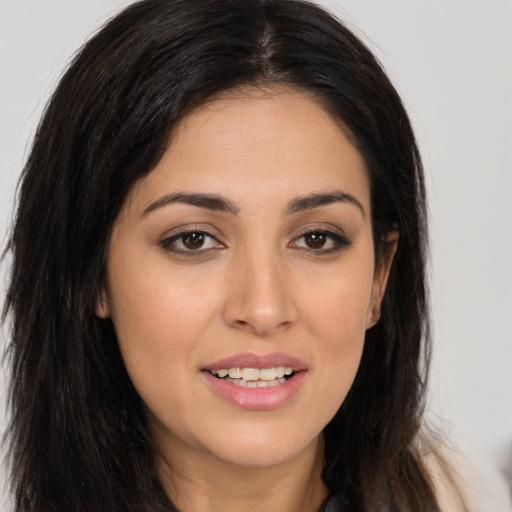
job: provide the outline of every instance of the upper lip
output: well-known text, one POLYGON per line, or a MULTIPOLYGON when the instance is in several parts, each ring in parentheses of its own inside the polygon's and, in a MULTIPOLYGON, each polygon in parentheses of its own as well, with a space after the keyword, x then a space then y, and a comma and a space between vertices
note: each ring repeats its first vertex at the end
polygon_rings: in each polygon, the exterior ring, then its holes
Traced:
POLYGON ((247 353, 237 354, 214 362, 203 367, 202 370, 207 371, 214 371, 222 369, 235 368, 250 368, 261 369, 281 366, 290 367, 296 372, 307 369, 307 364, 300 359, 281 352, 276 352, 264 355, 260 355, 253 353, 247 353))

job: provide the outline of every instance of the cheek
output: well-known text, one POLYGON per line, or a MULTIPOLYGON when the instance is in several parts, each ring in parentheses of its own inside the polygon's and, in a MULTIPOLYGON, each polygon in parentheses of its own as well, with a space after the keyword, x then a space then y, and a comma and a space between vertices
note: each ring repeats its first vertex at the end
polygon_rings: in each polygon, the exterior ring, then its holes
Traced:
MULTIPOLYGON (((191 372, 197 372, 193 365, 195 351, 199 350, 197 342, 215 310, 215 297, 213 293, 205 291, 205 283, 201 280, 186 279, 180 280, 167 278, 168 268, 146 261, 149 270, 142 272, 131 271, 126 267, 121 273, 118 268, 111 271, 109 301, 111 315, 125 366, 135 387, 148 406, 175 387, 175 383, 191 372), (199 295, 198 286, 203 291, 199 295)), ((206 285, 206 290, 215 288, 206 285)))
POLYGON ((317 358, 315 366, 320 369, 321 374, 319 378, 325 398, 326 414, 332 416, 343 402, 353 382, 359 366, 364 346, 367 318, 372 291, 372 268, 371 261, 369 265, 355 266, 348 272, 339 273, 317 289, 316 293, 309 293, 308 305, 304 304, 304 310, 309 312, 303 316, 308 319, 309 329, 317 346, 316 354, 317 358))
POLYGON ((310 326, 317 340, 321 340, 332 345, 332 350, 342 350, 350 348, 353 344, 360 345, 365 335, 367 317, 371 301, 373 280, 373 266, 371 260, 368 264, 346 265, 340 270, 334 269, 332 273, 320 281, 316 282, 310 286, 306 282, 305 290, 298 295, 303 297, 301 307, 304 316, 308 318, 310 326))
POLYGON ((215 306, 215 284, 199 271, 178 272, 160 255, 141 260, 127 261, 125 266, 121 268, 113 266, 110 272, 109 303, 113 319, 120 342, 128 342, 133 341, 134 345, 142 345, 148 350, 152 344, 168 346, 171 340, 177 338, 185 341, 191 337, 195 329, 199 330, 215 306))

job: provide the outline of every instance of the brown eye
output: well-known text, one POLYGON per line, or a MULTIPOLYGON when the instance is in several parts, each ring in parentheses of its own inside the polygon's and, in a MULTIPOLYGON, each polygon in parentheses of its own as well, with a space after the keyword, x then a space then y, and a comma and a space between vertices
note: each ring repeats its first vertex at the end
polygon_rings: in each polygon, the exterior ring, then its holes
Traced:
POLYGON ((199 255, 204 253, 211 249, 219 249, 224 247, 214 236, 204 231, 185 231, 163 240, 159 244, 167 251, 183 254, 189 253, 191 255, 195 253, 199 255))
POLYGON ((204 245, 205 239, 204 233, 200 233, 192 232, 193 233, 188 233, 182 236, 182 243, 187 249, 194 250, 200 249, 204 245))
POLYGON ((303 234, 292 242, 290 246, 300 249, 308 250, 317 254, 328 254, 350 246, 353 244, 346 236, 329 231, 313 230, 303 234))
POLYGON ((316 232, 312 232, 304 235, 304 241, 306 246, 312 249, 322 249, 326 243, 327 237, 324 233, 316 232))

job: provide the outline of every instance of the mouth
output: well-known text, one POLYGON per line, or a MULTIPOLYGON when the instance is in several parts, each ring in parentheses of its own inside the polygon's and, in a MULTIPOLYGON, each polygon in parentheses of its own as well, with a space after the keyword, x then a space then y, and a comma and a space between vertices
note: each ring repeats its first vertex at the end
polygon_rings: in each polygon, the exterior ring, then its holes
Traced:
POLYGON ((210 389, 225 400, 236 406, 251 410, 261 410, 279 407, 290 401, 299 391, 308 372, 308 367, 305 362, 283 353, 275 353, 261 356, 256 354, 249 353, 237 355, 221 360, 202 368, 202 373, 210 385, 210 389))
POLYGON ((292 367, 286 366, 276 366, 265 368, 237 367, 223 368, 216 370, 208 370, 216 378, 240 387, 249 388, 265 388, 277 386, 284 383, 295 375, 295 371, 292 367))

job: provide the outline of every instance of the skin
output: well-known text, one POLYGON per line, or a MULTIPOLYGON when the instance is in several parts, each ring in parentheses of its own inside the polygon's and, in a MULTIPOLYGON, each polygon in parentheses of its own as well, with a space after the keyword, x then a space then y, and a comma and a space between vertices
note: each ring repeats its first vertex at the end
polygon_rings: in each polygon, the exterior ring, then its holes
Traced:
POLYGON ((97 315, 112 318, 127 371, 148 409, 148 420, 160 458, 159 475, 168 494, 181 511, 232 511, 249 506, 249 510, 316 511, 327 494, 321 479, 323 451, 322 430, 343 403, 360 363, 366 329, 376 322, 397 238, 390 237, 390 252, 377 266, 374 261, 369 182, 363 159, 335 120, 311 96, 286 88, 264 91, 239 91, 222 96, 193 112, 180 123, 162 160, 129 194, 114 227, 108 250, 106 284, 97 305, 97 315), (247 410, 230 403, 213 391, 201 369, 225 357, 248 352, 259 354, 282 352, 305 361, 309 369, 297 393, 281 406, 265 410, 247 410), (164 202, 162 197, 177 194, 214 194, 229 202, 232 211, 221 211, 180 201, 164 202), (352 199, 290 209, 290 204, 299 197, 342 191, 352 199), (184 231, 206 233, 204 245, 190 249, 189 238, 178 235, 184 231), (318 243, 318 234, 332 232, 338 241, 328 235, 318 243))

